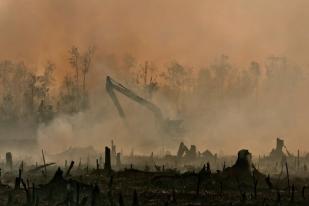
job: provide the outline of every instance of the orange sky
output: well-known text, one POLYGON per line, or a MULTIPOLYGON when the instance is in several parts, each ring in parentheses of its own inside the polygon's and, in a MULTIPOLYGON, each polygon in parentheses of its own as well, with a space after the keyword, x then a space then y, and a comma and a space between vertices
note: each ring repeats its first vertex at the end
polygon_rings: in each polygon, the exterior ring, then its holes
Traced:
POLYGON ((229 55, 235 63, 245 65, 253 59, 260 60, 271 55, 284 55, 301 64, 307 64, 307 53, 309 53, 309 32, 308 21, 309 14, 306 10, 309 6, 309 0, 218 0, 214 1, 206 0, 125 0, 121 1, 109 0, 44 0, 0 0, 0 59, 6 58, 23 60, 32 65, 40 65, 48 59, 55 62, 62 72, 61 63, 67 59, 66 54, 69 47, 74 44, 83 48, 89 45, 95 45, 97 49, 97 55, 111 53, 121 54, 130 53, 142 60, 147 59, 155 61, 164 62, 176 59, 186 64, 199 65, 208 63, 222 53, 229 55))

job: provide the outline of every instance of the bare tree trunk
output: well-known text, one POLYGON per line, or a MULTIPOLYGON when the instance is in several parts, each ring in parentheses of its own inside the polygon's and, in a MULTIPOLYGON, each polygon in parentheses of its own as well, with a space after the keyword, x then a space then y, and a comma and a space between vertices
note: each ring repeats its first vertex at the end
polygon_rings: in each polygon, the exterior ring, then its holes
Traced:
POLYGON ((42 154, 44 169, 44 171, 45 175, 44 173, 45 177, 47 175, 47 171, 45 159, 44 152, 42 148, 42 154))
MULTIPOLYGON (((79 81, 79 69, 77 63, 75 67, 76 71, 76 83, 78 87, 79 81)), ((76 56, 76 58, 76 63, 78 60, 76 56)))
POLYGON ((85 96, 86 92, 86 74, 84 71, 83 78, 83 93, 85 96))

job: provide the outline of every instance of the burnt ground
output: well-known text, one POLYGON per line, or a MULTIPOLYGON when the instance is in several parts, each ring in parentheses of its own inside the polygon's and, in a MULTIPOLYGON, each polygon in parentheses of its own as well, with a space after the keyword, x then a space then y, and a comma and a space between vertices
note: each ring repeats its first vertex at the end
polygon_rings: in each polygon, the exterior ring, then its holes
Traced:
POLYGON ((2 175, 2 184, 0 188, 0 205, 25 205, 29 206, 40 205, 48 205, 52 206, 71 205, 78 206, 85 205, 139 205, 143 206, 158 205, 274 205, 309 205, 309 189, 307 191, 305 186, 309 183, 309 179, 305 178, 290 177, 271 178, 267 181, 267 176, 257 173, 253 176, 248 174, 238 173, 233 171, 227 172, 218 171, 211 173, 207 171, 203 168, 197 172, 187 172, 181 173, 175 170, 168 169, 158 172, 137 170, 133 168, 123 170, 116 172, 99 169, 81 169, 75 168, 68 174, 67 170, 62 171, 59 167, 48 168, 46 175, 40 171, 36 173, 22 173, 20 178, 12 173, 7 173, 2 175))

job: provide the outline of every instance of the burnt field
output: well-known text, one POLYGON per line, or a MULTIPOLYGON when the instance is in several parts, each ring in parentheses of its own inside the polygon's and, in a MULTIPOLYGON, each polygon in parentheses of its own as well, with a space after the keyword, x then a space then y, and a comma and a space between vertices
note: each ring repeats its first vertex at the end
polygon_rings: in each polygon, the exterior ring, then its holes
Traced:
POLYGON ((290 153, 286 154, 281 150, 284 145, 283 140, 277 139, 277 146, 269 155, 262 158, 254 159, 249 151, 244 149, 239 151, 236 157, 221 157, 197 154, 192 146, 189 150, 184 144, 180 144, 178 155, 167 155, 163 157, 149 156, 122 156, 114 150, 116 146, 112 145, 112 151, 106 146, 104 157, 84 162, 63 159, 62 163, 45 162, 45 155, 42 151, 43 165, 32 165, 23 161, 13 162, 11 153, 7 153, 1 176, 0 199, 0 205, 26 205, 30 206, 41 205, 59 206, 64 205, 76 206, 89 205, 109 205, 116 206, 131 205, 135 206, 140 205, 252 205, 309 205, 309 199, 309 182, 306 157, 294 156, 290 153))
MULTIPOLYGON (((59 175, 60 171, 53 179, 52 176, 42 177, 32 177, 34 182, 28 179, 25 183, 21 184, 21 188, 13 188, 3 185, 1 187, 1 205, 279 205, 308 205, 308 196, 304 190, 303 184, 309 181, 304 179, 293 179, 293 186, 289 194, 287 186, 282 184, 280 189, 272 188, 267 187, 264 182, 258 182, 256 194, 253 182, 248 181, 246 183, 231 177, 226 179, 219 174, 203 175, 199 173, 187 173, 181 174, 169 171, 163 172, 145 172, 131 169, 120 172, 117 172, 110 175, 99 174, 98 170, 92 170, 90 174, 81 174, 82 171, 75 170, 71 177, 62 178, 59 175)), ((277 181, 273 178, 271 181, 277 181)))
POLYGON ((287 178, 283 178, 279 183, 277 178, 264 179, 260 177, 256 179, 237 175, 228 175, 223 172, 209 173, 202 169, 198 172, 190 172, 180 173, 176 171, 169 170, 158 172, 143 171, 132 168, 117 172, 111 172, 109 175, 104 169, 92 169, 87 172, 86 169, 81 169, 75 168, 69 175, 67 171, 57 170, 56 172, 50 169, 46 175, 42 174, 33 175, 29 174, 21 174, 21 179, 7 176, 4 180, 13 182, 15 179, 14 185, 9 186, 5 184, 1 184, 1 205, 279 205, 307 205, 309 196, 305 186, 309 181, 307 178, 295 178, 291 177, 291 184, 289 189, 287 182, 287 178))

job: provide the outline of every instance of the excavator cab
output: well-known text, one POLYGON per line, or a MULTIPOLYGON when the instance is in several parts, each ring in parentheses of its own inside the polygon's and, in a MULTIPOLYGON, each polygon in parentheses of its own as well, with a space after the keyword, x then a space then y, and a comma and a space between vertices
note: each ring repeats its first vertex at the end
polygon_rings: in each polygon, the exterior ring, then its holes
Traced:
POLYGON ((180 136, 184 133, 183 120, 175 120, 165 119, 163 116, 160 108, 151 102, 139 96, 132 91, 121 84, 112 79, 110 76, 107 76, 106 81, 106 90, 113 102, 116 107, 119 114, 121 118, 125 119, 126 117, 125 113, 114 91, 114 90, 120 92, 120 93, 134 101, 150 110, 154 115, 162 130, 166 133, 171 136, 180 136))

